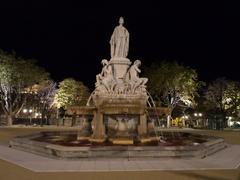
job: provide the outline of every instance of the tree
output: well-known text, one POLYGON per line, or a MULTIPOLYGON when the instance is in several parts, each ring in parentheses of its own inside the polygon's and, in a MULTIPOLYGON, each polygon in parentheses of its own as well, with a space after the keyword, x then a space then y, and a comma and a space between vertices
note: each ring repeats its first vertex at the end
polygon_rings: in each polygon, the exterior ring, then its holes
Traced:
POLYGON ((88 88, 82 83, 83 82, 77 81, 71 78, 68 78, 59 83, 59 89, 58 89, 55 97, 55 101, 56 103, 58 108, 60 108, 61 107, 65 109, 67 106, 78 105, 85 105, 89 96, 89 92, 88 88))
POLYGON ((39 103, 39 107, 41 112, 41 125, 43 125, 43 120, 46 119, 48 120, 51 113, 51 111, 53 107, 54 103, 54 99, 56 92, 56 86, 57 86, 55 82, 51 80, 47 80, 43 81, 37 85, 36 86, 36 93, 37 99, 39 103))
POLYGON ((239 112, 240 106, 240 83, 238 82, 228 80, 224 78, 219 78, 209 84, 208 88, 205 94, 206 102, 206 108, 212 111, 215 115, 216 116, 218 116, 217 120, 221 122, 226 126, 226 116, 227 114, 235 116, 237 116, 239 112))
POLYGON ((225 108, 228 114, 235 117, 238 117, 240 112, 240 82, 234 81, 229 81, 227 88, 224 95, 224 102, 225 108))
POLYGON ((7 118, 7 124, 12 126, 13 119, 21 110, 26 103, 28 95, 31 91, 30 87, 34 84, 38 83, 47 78, 49 74, 45 72, 45 70, 35 65, 35 61, 29 59, 25 59, 18 57, 14 54, 9 54, 4 52, 0 50, 0 102, 3 110, 7 118))
POLYGON ((195 70, 191 69, 191 68, 180 65, 176 62, 167 62, 165 61, 159 64, 152 64, 150 68, 146 68, 145 72, 145 76, 149 78, 149 82, 148 87, 149 91, 153 98, 159 105, 168 107, 170 111, 168 115, 168 122, 167 126, 170 127, 170 121, 174 108, 178 105, 185 107, 189 107, 193 105, 195 96, 198 96, 198 89, 203 83, 198 81, 198 76, 195 70))
POLYGON ((225 107, 224 106, 224 98, 228 85, 228 81, 224 78, 219 78, 217 79, 208 85, 207 92, 206 90, 205 96, 207 100, 209 110, 210 109, 217 109, 221 112, 224 112, 225 107))

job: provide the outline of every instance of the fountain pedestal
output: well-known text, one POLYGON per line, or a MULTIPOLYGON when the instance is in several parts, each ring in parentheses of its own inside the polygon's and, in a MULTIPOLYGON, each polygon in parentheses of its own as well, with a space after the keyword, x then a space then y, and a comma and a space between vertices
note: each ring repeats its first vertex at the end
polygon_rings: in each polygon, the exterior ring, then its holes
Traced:
MULTIPOLYGON (((93 100, 96 106, 96 111, 94 114, 93 123, 92 121, 93 129, 93 133, 92 138, 95 139, 100 139, 111 138, 106 133, 106 125, 104 122, 104 116, 113 115, 123 115, 126 117, 133 115, 137 116, 139 120, 137 124, 137 136, 141 137, 146 135, 147 133, 147 123, 145 109, 146 111, 146 102, 148 98, 147 96, 136 96, 130 95, 126 97, 126 95, 117 97, 108 95, 109 96, 103 96, 93 95, 93 100)), ((128 138, 126 137, 132 138, 130 135, 128 136, 129 129, 123 129, 123 124, 119 123, 121 127, 116 128, 116 134, 119 138, 124 137, 128 138)))

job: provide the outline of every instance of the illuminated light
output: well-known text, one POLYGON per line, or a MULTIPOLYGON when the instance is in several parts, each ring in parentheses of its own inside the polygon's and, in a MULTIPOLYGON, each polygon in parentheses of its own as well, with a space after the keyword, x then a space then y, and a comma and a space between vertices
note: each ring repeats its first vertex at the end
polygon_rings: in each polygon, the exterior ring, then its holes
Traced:
POLYGON ((194 113, 194 116, 198 116, 198 114, 196 113, 194 113))
POLYGON ((201 117, 202 115, 202 113, 197 114, 201 117))
POLYGON ((27 109, 23 109, 23 113, 27 113, 27 109))
POLYGON ((29 112, 32 113, 34 111, 31 109, 29 109, 29 112))
POLYGON ((229 124, 229 126, 233 126, 234 124, 234 122, 230 121, 229 124))
POLYGON ((36 113, 35 112, 35 116, 38 116, 40 114, 36 113))

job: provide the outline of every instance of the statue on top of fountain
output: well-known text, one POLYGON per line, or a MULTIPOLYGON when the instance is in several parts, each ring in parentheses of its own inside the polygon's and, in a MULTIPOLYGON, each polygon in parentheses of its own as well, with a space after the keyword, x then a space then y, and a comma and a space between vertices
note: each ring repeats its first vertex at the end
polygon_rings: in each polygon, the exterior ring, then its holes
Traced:
POLYGON ((111 57, 122 57, 126 58, 128 54, 129 44, 129 33, 127 29, 123 26, 124 22, 124 21, 123 17, 120 17, 119 21, 119 25, 115 27, 115 28, 111 37, 110 43, 111 49, 111 57))
POLYGON ((129 69, 127 73, 126 72, 126 76, 125 81, 129 83, 131 87, 130 86, 131 93, 135 93, 136 89, 140 87, 141 86, 142 88, 146 88, 146 87, 145 83, 146 84, 148 80, 147 78, 141 78, 139 77, 139 73, 141 73, 141 69, 140 71, 139 66, 141 65, 141 61, 140 60, 136 60, 133 64, 129 69))
POLYGON ((132 64, 130 60, 127 58, 129 46, 129 33, 127 29, 123 26, 124 20, 121 16, 119 20, 119 25, 115 28, 111 37, 110 43, 111 49, 111 57, 110 61, 105 59, 101 61, 103 66, 101 73, 96 76, 96 80, 95 87, 96 85, 95 93, 103 95, 141 95, 146 94, 146 84, 148 80, 147 78, 140 78, 138 74, 142 71, 138 68, 141 64, 141 60, 137 60, 132 64))
POLYGON ((101 73, 96 76, 96 82, 95 84, 96 88, 100 88, 102 92, 105 89, 108 91, 106 92, 113 92, 113 88, 114 88, 116 84, 116 79, 115 81, 114 77, 111 65, 110 65, 108 60, 104 59, 103 59, 101 63, 102 63, 103 67, 101 73), (103 88, 104 86, 104 89, 103 88))

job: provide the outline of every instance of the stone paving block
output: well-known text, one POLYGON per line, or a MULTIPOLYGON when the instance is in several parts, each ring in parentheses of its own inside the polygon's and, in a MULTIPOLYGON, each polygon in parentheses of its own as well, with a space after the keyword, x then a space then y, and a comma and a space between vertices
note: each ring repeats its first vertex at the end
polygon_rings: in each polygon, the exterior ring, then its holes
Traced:
POLYGON ((107 161, 95 161, 95 170, 98 171, 100 170, 105 171, 103 170, 108 171, 109 171, 109 162, 107 161))

